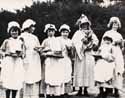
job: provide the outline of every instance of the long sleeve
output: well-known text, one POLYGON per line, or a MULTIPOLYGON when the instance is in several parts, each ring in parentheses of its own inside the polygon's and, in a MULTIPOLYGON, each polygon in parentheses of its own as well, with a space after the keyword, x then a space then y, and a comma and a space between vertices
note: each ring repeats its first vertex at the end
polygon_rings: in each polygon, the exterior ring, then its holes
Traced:
POLYGON ((26 56, 26 48, 25 43, 22 37, 22 47, 21 45, 22 49, 22 58, 25 58, 26 56))
POLYGON ((36 37, 36 47, 39 47, 40 45, 39 39, 36 37))
POLYGON ((124 70, 124 60, 122 52, 120 48, 118 47, 114 47, 114 51, 115 63, 116 66, 115 67, 116 73, 118 73, 122 74, 124 70))
POLYGON ((77 54, 80 60, 82 60, 81 49, 82 51, 82 46, 83 44, 81 40, 82 40, 82 36, 80 31, 76 31, 73 37, 72 38, 73 46, 74 46, 76 51, 75 51, 77 54))
POLYGON ((41 43, 41 47, 46 48, 47 47, 46 43, 46 39, 42 41, 44 42, 41 43))

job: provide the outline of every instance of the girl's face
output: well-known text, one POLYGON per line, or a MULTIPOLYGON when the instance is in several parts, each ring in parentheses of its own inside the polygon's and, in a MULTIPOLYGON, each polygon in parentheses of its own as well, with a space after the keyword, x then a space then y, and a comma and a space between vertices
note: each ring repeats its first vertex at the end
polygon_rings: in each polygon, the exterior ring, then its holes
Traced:
POLYGON ((107 43, 108 45, 112 43, 111 41, 107 40, 104 41, 106 45, 107 43))
POLYGON ((89 30, 89 23, 84 23, 80 25, 80 28, 84 30, 89 30))
POLYGON ((50 37, 54 36, 55 32, 55 30, 53 29, 49 29, 47 30, 48 36, 49 37, 50 37))
POLYGON ((63 38, 68 38, 69 34, 69 31, 65 29, 61 31, 61 36, 65 37, 63 38))
POLYGON ((17 38, 19 34, 19 30, 17 29, 12 28, 10 31, 10 33, 11 37, 16 38, 17 38))
POLYGON ((113 22, 112 27, 112 29, 117 30, 119 28, 119 24, 117 22, 113 22))

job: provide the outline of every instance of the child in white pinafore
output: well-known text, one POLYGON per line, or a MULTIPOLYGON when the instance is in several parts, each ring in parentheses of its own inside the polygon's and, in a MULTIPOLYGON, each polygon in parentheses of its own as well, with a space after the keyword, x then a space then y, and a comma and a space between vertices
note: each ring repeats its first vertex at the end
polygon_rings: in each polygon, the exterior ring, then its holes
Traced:
POLYGON ((69 94, 69 92, 70 94, 72 90, 71 86, 72 80, 71 76, 72 74, 72 61, 71 63, 72 49, 73 45, 72 42, 68 37, 70 32, 71 32, 70 28, 67 24, 63 24, 62 26, 61 24, 59 31, 61 34, 61 36, 56 38, 59 40, 59 41, 62 48, 61 47, 64 58, 60 59, 60 60, 62 63, 64 67, 64 76, 65 90, 65 95, 69 94))
POLYGON ((114 68, 115 70, 115 58, 113 53, 114 47, 113 49, 112 42, 113 42, 112 38, 105 36, 103 39, 104 41, 102 45, 100 47, 98 51, 98 54, 101 56, 100 59, 97 60, 95 68, 95 77, 96 85, 99 85, 100 89, 100 95, 99 93, 98 97, 103 97, 107 96, 106 94, 110 89, 111 87, 112 89, 111 83, 112 83, 114 68), (105 93, 103 89, 103 88, 107 88, 106 89, 105 93), (104 84, 108 86, 106 86, 104 87, 104 84))
POLYGON ((24 69, 23 64, 24 52, 25 54, 24 49, 24 44, 23 39, 19 37, 20 32, 21 33, 19 24, 17 22, 13 21, 8 23, 8 33, 9 33, 11 37, 10 37, 4 41, 1 47, 2 50, 4 54, 4 57, 2 62, 2 66, 1 79, 3 83, 3 87, 6 88, 6 98, 10 98, 10 94, 12 91, 12 98, 16 98, 17 91, 21 89, 23 87, 24 77, 24 69))
POLYGON ((46 91, 47 97, 51 97, 52 95, 56 97, 58 97, 64 94, 64 70, 63 70, 64 68, 60 61, 61 57, 64 57, 60 54, 62 54, 61 47, 60 43, 59 42, 55 36, 54 35, 56 30, 55 25, 51 24, 47 24, 46 26, 45 24, 45 28, 44 32, 46 32, 48 36, 48 38, 47 38, 43 41, 41 46, 43 47, 42 53, 40 53, 46 57, 44 64, 45 64, 45 77, 46 91), (58 53, 58 57, 57 55, 58 53))
MULTIPOLYGON (((118 97, 119 95, 119 90, 117 89, 122 89, 123 85, 123 81, 122 83, 123 78, 122 76, 124 69, 124 62, 122 50, 123 46, 123 39, 122 35, 118 32, 118 29, 122 28, 121 27, 121 23, 119 18, 117 17, 111 17, 107 26, 109 26, 107 27, 111 29, 107 31, 106 31, 103 36, 102 39, 102 40, 101 44, 103 44, 104 40, 103 39, 106 35, 107 36, 111 38, 112 38, 113 41, 112 44, 114 46, 114 50, 115 64, 115 68, 113 82, 112 84, 114 88, 114 92, 113 96, 118 97)), ((113 93, 112 90, 111 92, 113 93)))
POLYGON ((25 20, 22 26, 22 31, 23 31, 21 35, 21 36, 24 40, 26 53, 26 56, 24 60, 25 73, 25 77, 24 92, 24 96, 22 97, 27 98, 39 98, 39 86, 41 78, 41 61, 39 53, 39 51, 38 47, 40 47, 40 43, 37 37, 37 35, 36 37, 33 33, 32 35, 33 31, 34 33, 36 22, 31 19, 27 19, 26 22, 25 20))

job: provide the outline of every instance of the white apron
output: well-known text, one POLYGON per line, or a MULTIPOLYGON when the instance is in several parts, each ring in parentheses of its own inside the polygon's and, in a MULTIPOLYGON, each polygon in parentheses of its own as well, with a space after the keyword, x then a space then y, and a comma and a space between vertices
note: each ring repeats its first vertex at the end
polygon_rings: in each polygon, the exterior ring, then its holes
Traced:
POLYGON ((35 47, 39 47, 40 45, 38 38, 34 35, 26 32, 25 32, 21 34, 21 36, 24 40, 26 48, 26 56, 24 60, 25 74, 25 82, 31 84, 37 82, 41 80, 41 65, 40 56, 38 52, 34 50, 35 47))
MULTIPOLYGON (((21 57, 14 57, 10 56, 6 56, 3 58, 2 65, 1 79, 3 83, 3 86, 8 89, 12 89, 17 90, 21 89, 23 87, 24 77, 24 72, 23 61, 21 57)), ((22 51, 21 47, 22 43, 21 40, 17 39, 9 38, 11 39, 6 40, 1 47, 1 48, 5 48, 6 46, 6 53, 15 53, 16 50, 22 51)))

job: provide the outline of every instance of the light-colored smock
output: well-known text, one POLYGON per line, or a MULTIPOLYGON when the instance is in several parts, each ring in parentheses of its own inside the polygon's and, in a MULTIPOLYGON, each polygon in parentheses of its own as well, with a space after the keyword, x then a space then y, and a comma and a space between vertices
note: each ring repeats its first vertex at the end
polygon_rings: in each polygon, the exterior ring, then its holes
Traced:
POLYGON ((15 57, 9 56, 10 53, 16 53, 16 51, 22 51, 23 53, 23 44, 22 40, 18 39, 20 38, 15 39, 13 38, 8 38, 10 39, 6 39, 3 43, 1 47, 2 50, 4 50, 4 53, 7 54, 9 54, 4 56, 6 57, 3 58, 2 65, 1 79, 3 83, 3 87, 7 88, 8 89, 19 90, 23 87, 24 77, 24 72, 23 61, 21 57, 15 57))
POLYGON ((101 82, 104 83, 112 79, 113 79, 113 73, 115 68, 115 64, 114 59, 115 58, 113 54, 113 48, 112 44, 107 45, 109 44, 104 44, 99 48, 100 54, 102 57, 102 58, 97 60, 95 68, 95 81, 101 82))
POLYGON ((26 48, 26 56, 24 60, 25 74, 25 83, 31 84, 37 82, 39 82, 41 79, 41 65, 40 56, 38 52, 34 50, 35 47, 39 47, 40 45, 38 38, 34 35, 30 33, 25 32, 21 34, 21 36, 24 40, 24 41, 26 48))
MULTIPOLYGON (((45 60, 45 83, 47 84, 46 87, 46 93, 48 94, 59 95, 64 94, 64 70, 63 70, 64 68, 62 63, 61 65, 60 58, 51 57, 47 57, 45 60)), ((54 37, 49 37, 43 41, 42 46, 43 47, 46 49, 50 49, 52 51, 61 51, 61 45, 58 40, 54 37)))
POLYGON ((72 47, 72 41, 68 38, 67 39, 64 39, 63 37, 59 37, 57 38, 59 41, 62 48, 61 49, 62 50, 62 54, 63 54, 64 58, 60 59, 61 64, 63 64, 64 67, 64 81, 65 83, 68 83, 69 81, 71 81, 71 74, 72 74, 72 62, 71 62, 71 58, 68 56, 68 51, 67 48, 71 48, 72 47), (66 48, 66 47, 68 47, 66 48))
POLYGON ((77 30, 79 31, 76 31, 72 39, 73 43, 75 47, 76 53, 75 52, 74 68, 74 79, 73 83, 74 81, 73 85, 76 87, 92 86, 94 86, 94 74, 95 60, 93 56, 92 57, 92 53, 93 49, 91 48, 87 50, 86 51, 87 47, 89 47, 89 44, 91 44, 90 47, 94 45, 98 45, 98 40, 95 34, 91 31, 91 40, 88 44, 84 44, 82 40, 86 39, 86 37, 85 39, 86 35, 83 29, 83 31, 81 30, 77 30))
MULTIPOLYGON (((110 31, 105 32, 103 36, 103 38, 106 36, 111 37, 113 39, 113 43, 112 43, 115 48, 114 50, 115 64, 115 68, 114 79, 113 84, 116 88, 116 86, 121 88, 123 83, 122 82, 122 74, 124 70, 124 62, 123 55, 120 45, 117 45, 117 43, 121 42, 122 43, 123 42, 123 38, 121 34, 119 32, 112 30, 108 30, 110 31), (117 73, 120 73, 120 75, 119 77, 117 73)), ((101 44, 103 44, 103 39, 102 42, 101 44)))

